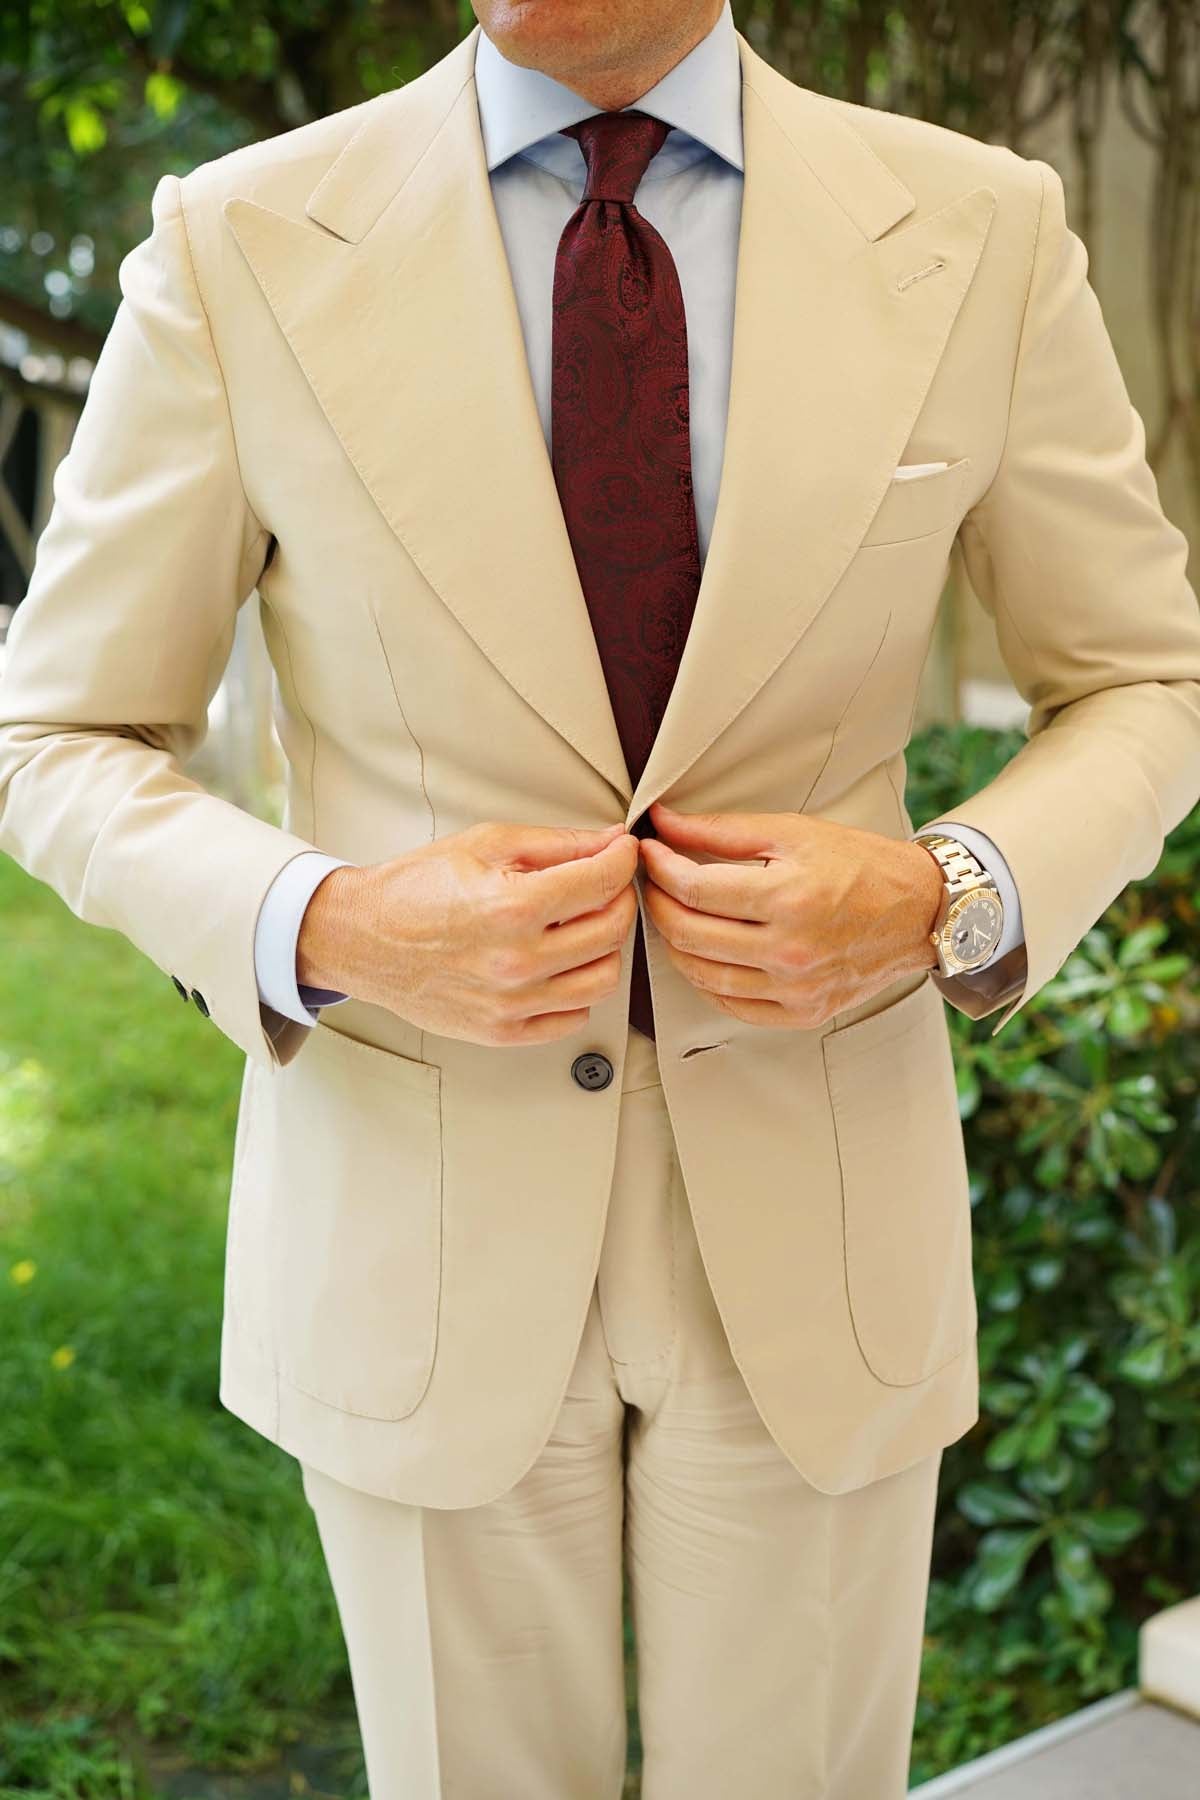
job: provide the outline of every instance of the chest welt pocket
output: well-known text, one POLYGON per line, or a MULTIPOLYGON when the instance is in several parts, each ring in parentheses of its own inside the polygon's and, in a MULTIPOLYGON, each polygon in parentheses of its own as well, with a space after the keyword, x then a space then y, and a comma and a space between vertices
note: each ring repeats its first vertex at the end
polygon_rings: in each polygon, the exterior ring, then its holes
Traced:
POLYGON ((929 977, 899 1001, 824 1035, 822 1050, 841 1170, 846 1281, 855 1334, 864 1360, 878 1379, 892 1385, 910 1385, 926 1378, 965 1349, 977 1326, 968 1174, 958 1109, 952 1050, 940 992, 929 977))
POLYGON ((893 476, 861 542, 862 547, 903 542, 958 528, 965 509, 965 478, 972 459, 964 457, 950 463, 946 468, 910 477, 893 476))
POLYGON ((271 1146, 275 1342, 278 1374, 285 1382, 333 1408, 369 1418, 398 1420, 414 1410, 429 1384, 435 1352, 441 1293, 442 1199, 441 1071, 437 1066, 365 1045, 319 1022, 301 1053, 272 1077, 271 1146))

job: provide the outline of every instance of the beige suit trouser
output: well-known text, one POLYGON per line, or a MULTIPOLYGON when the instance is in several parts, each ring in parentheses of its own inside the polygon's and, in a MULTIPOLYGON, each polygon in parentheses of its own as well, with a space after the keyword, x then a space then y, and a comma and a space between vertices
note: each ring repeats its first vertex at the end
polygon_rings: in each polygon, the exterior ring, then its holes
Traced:
POLYGON ((551 1436, 525 1475, 503 1496, 478 1507, 440 1510, 379 1499, 302 1466, 347 1646, 372 1800, 620 1800, 627 1761, 622 1579, 626 1568, 636 1657, 643 1800, 900 1800, 907 1790, 940 1453, 856 1491, 829 1496, 806 1483, 766 1431, 733 1361, 700 1259, 652 1041, 630 1027, 614 1175, 599 1271, 573 1371, 551 1436))

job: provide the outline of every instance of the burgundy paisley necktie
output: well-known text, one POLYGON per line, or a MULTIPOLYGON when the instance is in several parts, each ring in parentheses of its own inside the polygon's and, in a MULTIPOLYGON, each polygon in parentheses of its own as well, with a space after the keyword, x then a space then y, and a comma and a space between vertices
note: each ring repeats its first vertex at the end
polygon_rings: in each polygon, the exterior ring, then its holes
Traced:
MULTIPOLYGON (((687 339, 682 293, 673 257, 662 237, 632 203, 639 182, 671 127, 635 109, 597 114, 564 130, 580 143, 588 167, 583 197, 561 233, 554 268, 551 409, 552 468, 631 781, 639 781, 673 686, 695 606, 701 572, 692 486, 687 339)), ((629 1020, 650 1038, 655 1032, 640 913, 636 922, 629 1020)), ((632 826, 637 836, 653 835, 648 813, 632 826)))

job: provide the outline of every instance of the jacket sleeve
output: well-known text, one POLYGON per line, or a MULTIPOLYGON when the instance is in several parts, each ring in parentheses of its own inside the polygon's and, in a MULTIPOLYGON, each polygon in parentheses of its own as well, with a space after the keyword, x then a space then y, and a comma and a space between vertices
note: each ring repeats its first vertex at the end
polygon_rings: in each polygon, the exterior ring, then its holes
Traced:
POLYGON ((1088 274, 1087 248, 1066 224, 1063 181, 1048 163, 1028 159, 1041 181, 1041 201, 1004 446, 993 480, 959 527, 970 586, 995 623, 1000 651, 1015 685, 1030 708, 1024 745, 990 783, 920 829, 940 828, 950 819, 984 831, 1005 857, 1019 896, 1024 940, 967 981, 932 973, 946 1000, 974 1018, 1005 1007, 992 1036, 1039 990, 1128 883, 1153 873, 1168 835, 1200 799, 1200 608, 1186 572, 1187 541, 1161 510, 1155 475, 1146 460, 1144 423, 1132 405, 1088 274))
POLYGON ((180 179, 167 173, 153 191, 151 233, 125 256, 118 270, 122 300, 97 362, 69 451, 54 473, 52 513, 39 539, 31 583, 10 627, 0 688, 0 849, 55 890, 81 919, 120 932, 201 1000, 211 1019, 252 1058, 271 1068, 295 1054, 306 1030, 260 1004, 252 949, 259 905, 281 867, 313 846, 215 796, 183 772, 182 765, 205 738, 208 707, 230 653, 238 608, 254 589, 267 553, 270 533, 251 510, 242 487, 223 380, 192 268, 180 179))

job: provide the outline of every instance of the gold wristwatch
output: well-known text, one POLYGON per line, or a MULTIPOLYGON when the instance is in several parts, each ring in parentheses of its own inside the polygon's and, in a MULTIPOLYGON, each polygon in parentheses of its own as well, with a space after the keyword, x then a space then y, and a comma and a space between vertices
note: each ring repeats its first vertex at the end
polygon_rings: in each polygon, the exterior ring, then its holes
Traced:
POLYGON ((994 880, 960 840, 939 832, 917 833, 913 841, 923 844, 939 863, 943 873, 944 893, 931 938, 942 974, 952 976, 977 968, 991 956, 1000 940, 1004 921, 1003 902, 994 880))

